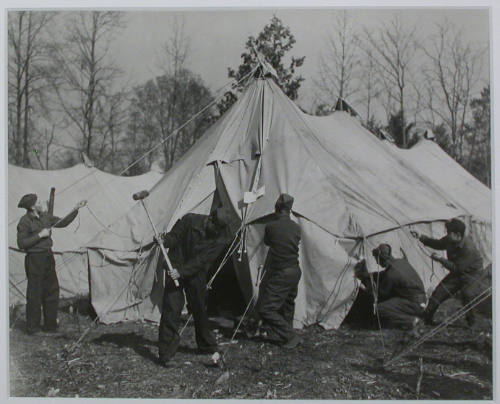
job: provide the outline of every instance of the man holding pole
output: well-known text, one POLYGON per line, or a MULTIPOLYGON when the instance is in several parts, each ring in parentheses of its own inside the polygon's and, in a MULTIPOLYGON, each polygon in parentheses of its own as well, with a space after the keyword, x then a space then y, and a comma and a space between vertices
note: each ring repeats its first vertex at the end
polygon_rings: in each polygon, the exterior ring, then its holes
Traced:
MULTIPOLYGON (((174 355, 180 343, 180 337, 179 333, 181 314, 186 297, 188 308, 194 317, 196 341, 200 353, 214 353, 218 344, 210 331, 206 309, 206 277, 208 269, 221 254, 228 245, 227 227, 231 219, 231 212, 224 208, 218 208, 209 215, 189 213, 177 221, 170 232, 160 234, 159 237, 164 247, 171 249, 169 254, 173 268, 166 279, 163 300, 163 306, 159 329, 159 361, 164 366, 174 355), (175 281, 179 281, 180 287, 176 286, 175 281)), ((165 266, 165 258, 162 263, 165 266)))
POLYGON ((39 201, 36 194, 26 194, 21 199, 17 207, 26 209, 27 213, 21 218, 17 227, 17 241, 19 248, 26 252, 25 263, 25 269, 28 282, 27 287, 26 320, 26 332, 31 335, 39 331, 41 324, 41 310, 43 309, 44 326, 43 330, 50 333, 57 331, 57 316, 59 297, 59 287, 52 250, 51 228, 60 228, 68 226, 77 216, 79 208, 84 207, 87 201, 82 201, 67 215, 62 219, 49 213, 47 203, 39 201))

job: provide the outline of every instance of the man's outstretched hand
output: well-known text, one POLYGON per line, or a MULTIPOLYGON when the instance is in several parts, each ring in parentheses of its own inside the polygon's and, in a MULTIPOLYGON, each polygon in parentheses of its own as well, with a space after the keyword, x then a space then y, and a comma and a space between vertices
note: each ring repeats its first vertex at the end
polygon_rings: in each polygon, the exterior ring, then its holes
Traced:
POLYGON ((77 203, 76 208, 77 209, 83 208, 83 207, 87 205, 87 201, 85 200, 81 200, 81 201, 77 203))

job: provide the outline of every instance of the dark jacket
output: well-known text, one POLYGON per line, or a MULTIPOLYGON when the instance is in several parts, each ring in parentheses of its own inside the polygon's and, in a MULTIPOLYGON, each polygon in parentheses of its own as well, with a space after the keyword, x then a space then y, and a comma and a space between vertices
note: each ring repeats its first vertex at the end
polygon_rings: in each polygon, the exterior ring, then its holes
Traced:
MULTIPOLYGON (((396 259, 392 258, 388 260, 388 264, 385 270, 372 273, 372 277, 376 286, 378 282, 378 297, 379 301, 383 301, 395 297, 403 298, 419 304, 425 302, 426 299, 424 286, 422 281, 415 270, 406 259, 396 259)), ((369 282, 369 274, 365 271, 361 277, 363 284, 372 290, 371 282, 369 282)))
POLYGON ((472 242, 471 238, 465 237, 459 245, 453 243, 448 236, 446 236, 440 239, 433 239, 426 236, 421 236, 420 241, 425 245, 436 250, 446 250, 448 262, 444 262, 443 266, 451 272, 460 275, 464 275, 471 274, 483 268, 483 264, 481 256, 479 252, 472 242))
POLYGON ((59 228, 65 227, 71 223, 76 217, 79 210, 75 210, 62 219, 47 213, 36 217, 33 213, 28 212, 21 218, 17 227, 17 243, 20 249, 30 252, 40 252, 50 250, 53 244, 51 237, 40 238, 38 234, 42 229, 54 227, 59 228))
POLYGON ((176 268, 183 279, 191 277, 195 275, 200 271, 207 271, 211 265, 221 254, 227 246, 226 240, 221 238, 207 235, 205 229, 205 223, 208 216, 200 214, 188 213, 176 222, 171 231, 164 235, 164 246, 170 249, 169 253, 169 258, 174 268, 176 268))
POLYGON ((269 249, 270 259, 270 268, 275 269, 280 269, 297 266, 299 265, 298 257, 299 253, 299 245, 301 238, 300 227, 286 214, 276 214, 276 220, 267 224, 265 228, 264 243, 271 248, 269 249))

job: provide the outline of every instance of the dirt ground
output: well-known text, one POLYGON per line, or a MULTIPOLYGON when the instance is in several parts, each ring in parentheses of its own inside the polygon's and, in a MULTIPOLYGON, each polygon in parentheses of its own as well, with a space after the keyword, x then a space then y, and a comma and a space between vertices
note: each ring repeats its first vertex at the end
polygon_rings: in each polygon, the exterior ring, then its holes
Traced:
MULTIPOLYGON (((480 318, 474 329, 469 329, 462 318, 426 341, 393 365, 383 368, 382 363, 392 355, 402 334, 393 330, 362 329, 351 325, 343 325, 337 330, 326 330, 314 325, 299 332, 305 341, 302 345, 292 350, 286 350, 274 345, 238 336, 230 343, 232 322, 219 320, 213 323, 225 364, 218 367, 211 364, 211 355, 197 355, 192 322, 184 332, 180 349, 168 368, 160 366, 156 359, 157 325, 145 322, 123 323, 111 325, 95 324, 77 347, 68 354, 68 348, 94 323, 88 312, 74 314, 67 307, 59 313, 60 335, 37 334, 31 337, 24 333, 24 313, 17 312, 11 322, 9 347, 10 397, 153 398, 244 399, 374 399, 477 400, 493 398, 491 321, 480 318)), ((457 309, 452 303, 439 312, 438 320, 449 311, 457 309)))

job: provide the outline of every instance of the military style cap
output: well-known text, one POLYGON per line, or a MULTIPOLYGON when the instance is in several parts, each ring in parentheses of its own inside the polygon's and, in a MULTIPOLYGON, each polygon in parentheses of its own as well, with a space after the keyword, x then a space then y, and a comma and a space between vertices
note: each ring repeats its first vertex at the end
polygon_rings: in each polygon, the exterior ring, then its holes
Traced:
POLYGON ((391 256, 392 249, 390 245, 388 244, 383 243, 379 245, 379 246, 372 250, 372 254, 375 258, 380 257, 382 257, 387 258, 391 256))
POLYGON ((278 198, 276 202, 275 207, 278 209, 282 209, 291 210, 293 205, 294 199, 293 197, 285 193, 282 193, 278 198))
POLYGON ((465 224, 461 220, 454 218, 446 222, 445 226, 448 232, 458 233, 463 235, 465 232, 465 228, 466 228, 465 224))
POLYGON ((37 200, 37 195, 35 194, 25 194, 21 199, 18 204, 18 207, 21 208, 29 209, 34 206, 37 200))

